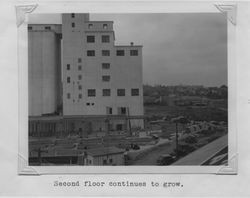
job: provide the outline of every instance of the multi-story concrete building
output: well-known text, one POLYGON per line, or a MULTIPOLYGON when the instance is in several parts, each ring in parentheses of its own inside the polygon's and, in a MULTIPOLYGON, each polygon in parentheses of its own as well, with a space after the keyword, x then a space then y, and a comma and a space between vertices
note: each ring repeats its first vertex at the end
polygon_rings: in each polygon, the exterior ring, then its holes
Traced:
POLYGON ((77 132, 83 132, 87 130, 88 132, 117 130, 118 131, 136 128, 143 128, 143 107, 142 72, 142 46, 131 44, 127 46, 116 46, 112 21, 89 21, 89 14, 62 14, 62 25, 29 25, 29 102, 31 126, 32 129, 36 128, 35 123, 39 122, 40 126, 45 124, 51 120, 56 119, 52 129, 56 131, 60 130, 77 132), (45 118, 44 114, 51 115, 45 118), (40 121, 44 120, 42 125, 40 121))

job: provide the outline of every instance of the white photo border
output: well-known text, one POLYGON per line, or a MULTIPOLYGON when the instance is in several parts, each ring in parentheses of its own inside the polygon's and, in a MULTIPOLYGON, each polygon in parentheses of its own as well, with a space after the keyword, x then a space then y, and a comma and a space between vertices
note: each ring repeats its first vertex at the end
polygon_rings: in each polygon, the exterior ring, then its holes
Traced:
POLYGON ((219 4, 204 2, 190 2, 176 3, 160 1, 100 1, 87 2, 71 1, 69 2, 53 1, 51 2, 42 2, 35 5, 20 3, 16 6, 18 41, 18 78, 19 102, 18 106, 19 110, 18 131, 19 136, 18 155, 18 175, 25 175, 60 174, 171 174, 237 174, 238 169, 237 140, 237 111, 236 106, 237 88, 236 45, 237 16, 237 3, 229 4, 223 3, 219 4), (228 157, 228 166, 29 166, 28 163, 28 52, 27 31, 28 17, 30 13, 40 14, 63 13, 76 13, 213 13, 226 12, 228 19, 227 27, 228 31, 228 47, 227 51, 228 63, 228 146, 229 150, 228 157))

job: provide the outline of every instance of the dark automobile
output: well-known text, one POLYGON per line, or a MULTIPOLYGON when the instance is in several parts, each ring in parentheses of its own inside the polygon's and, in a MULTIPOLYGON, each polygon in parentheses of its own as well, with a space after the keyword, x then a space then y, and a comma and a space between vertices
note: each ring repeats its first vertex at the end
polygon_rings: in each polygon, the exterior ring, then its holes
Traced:
POLYGON ((175 161, 175 157, 169 154, 163 154, 165 155, 161 155, 157 160, 157 165, 167 165, 171 164, 175 161))
POLYGON ((136 144, 131 144, 131 148, 134 150, 139 150, 140 148, 140 146, 136 144))

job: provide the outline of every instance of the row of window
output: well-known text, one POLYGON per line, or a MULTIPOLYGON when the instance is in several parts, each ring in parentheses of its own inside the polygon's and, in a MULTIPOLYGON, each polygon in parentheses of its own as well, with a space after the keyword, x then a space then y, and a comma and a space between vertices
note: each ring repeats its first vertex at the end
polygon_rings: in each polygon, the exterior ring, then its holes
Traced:
MULTIPOLYGON (((108 27, 108 25, 106 24, 104 24, 102 25, 103 29, 107 29, 108 27)), ((91 29, 93 28, 93 24, 88 24, 88 28, 91 29)), ((71 18, 75 18, 75 14, 73 12, 71 15, 71 18)), ((75 27, 75 23, 72 23, 71 26, 74 27, 75 27)))
MULTIPOLYGON (((116 50, 116 56, 125 56, 125 50, 116 50)), ((87 50, 87 56, 95 56, 95 50, 87 50)), ((102 56, 110 56, 110 50, 102 50, 102 56)), ((138 50, 130 50, 130 56, 138 56, 138 50)))
MULTIPOLYGON (((88 97, 95 97, 96 95, 96 90, 94 89, 88 89, 87 91, 88 97)), ((109 89, 103 89, 102 92, 102 96, 111 96, 111 90, 109 89)), ((135 88, 133 89, 131 89, 131 96, 139 96, 139 89, 135 88)), ((117 89, 117 96, 125 96, 125 89, 117 89)), ((67 93, 67 98, 69 99, 71 98, 71 94, 69 93, 67 93)), ((78 97, 80 99, 82 98, 82 94, 79 94, 78 97)), ((81 87, 80 89, 81 91, 82 87, 80 84, 79 87, 81 87)))
MULTIPOLYGON (((104 43, 109 43, 110 41, 110 36, 108 35, 102 35, 101 38, 101 42, 104 43)), ((95 36, 91 35, 89 36, 87 36, 87 43, 95 43, 95 36)))
MULTIPOLYGON (((109 75, 103 75, 102 77, 102 81, 105 82, 110 82, 111 78, 109 75)), ((71 78, 69 77, 67 77, 67 83, 70 83, 71 82, 71 78)), ((78 76, 78 80, 82 80, 82 76, 80 73, 78 76)))
MULTIPOLYGON (((44 29, 47 30, 51 30, 51 26, 45 26, 44 29)), ((32 26, 28 26, 28 30, 32 30, 34 28, 32 26)))
MULTIPOLYGON (((102 69, 110 69, 110 63, 102 63, 102 69)), ((71 65, 69 64, 66 65, 67 70, 70 70, 71 69, 71 65)), ((81 71, 82 69, 82 65, 78 65, 78 70, 81 71)))
MULTIPOLYGON (((107 24, 103 24, 102 27, 103 29, 107 29, 108 27, 108 25, 107 24)), ((88 24, 88 29, 92 29, 93 28, 93 24, 88 24)), ((75 28, 75 24, 73 21, 71 24, 72 29, 73 28, 75 28)))

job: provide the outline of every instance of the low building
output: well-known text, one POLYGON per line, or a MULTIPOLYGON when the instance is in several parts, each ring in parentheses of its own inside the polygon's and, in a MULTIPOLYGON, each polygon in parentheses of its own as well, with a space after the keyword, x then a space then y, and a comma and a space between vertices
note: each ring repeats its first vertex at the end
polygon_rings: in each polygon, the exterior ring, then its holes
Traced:
POLYGON ((114 147, 103 147, 103 148, 88 150, 84 152, 85 153, 80 156, 79 155, 78 161, 79 165, 84 165, 97 166, 108 165, 112 166, 113 165, 124 165, 124 151, 125 150, 114 147))

